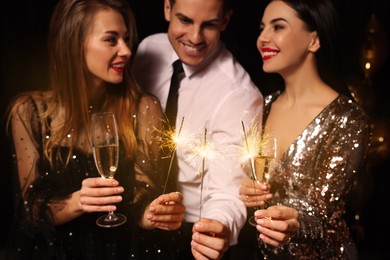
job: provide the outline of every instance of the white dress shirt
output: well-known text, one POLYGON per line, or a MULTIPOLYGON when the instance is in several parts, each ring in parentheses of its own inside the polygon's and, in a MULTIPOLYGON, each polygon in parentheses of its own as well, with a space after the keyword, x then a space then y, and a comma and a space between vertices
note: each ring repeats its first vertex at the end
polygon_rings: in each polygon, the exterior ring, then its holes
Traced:
MULTIPOLYGON (((201 217, 219 220, 232 231, 231 245, 236 244, 238 235, 241 228, 246 220, 246 207, 239 198, 239 189, 240 181, 245 174, 241 166, 241 148, 243 144, 242 120, 249 129, 254 122, 260 125, 263 108, 263 98, 259 90, 251 80, 248 74, 221 42, 213 57, 201 67, 193 67, 183 64, 185 76, 180 84, 176 125, 178 129, 184 116, 184 120, 180 137, 185 139, 178 144, 177 153, 179 169, 178 178, 178 187, 184 198, 183 202, 186 207, 185 222, 196 222, 201 217), (207 129, 206 148, 215 151, 206 156, 204 171, 202 169, 202 159, 195 151, 193 144, 197 147, 202 147, 205 129, 207 129), (201 193, 201 178, 203 172, 203 190, 201 193), (200 203, 204 204, 200 212, 200 203)), ((169 41, 166 33, 159 33, 145 38, 139 45, 134 61, 134 72, 142 88, 158 97, 164 110, 166 106, 169 90, 171 76, 173 71, 172 64, 178 58, 169 41)))

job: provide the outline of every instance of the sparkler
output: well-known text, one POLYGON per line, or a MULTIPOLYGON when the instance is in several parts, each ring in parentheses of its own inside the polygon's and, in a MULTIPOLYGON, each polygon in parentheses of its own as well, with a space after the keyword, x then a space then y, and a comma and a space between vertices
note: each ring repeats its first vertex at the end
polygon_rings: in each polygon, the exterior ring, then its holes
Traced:
MULTIPOLYGON (((163 190, 163 193, 165 193, 171 171, 173 165, 173 161, 176 154, 176 149, 180 142, 180 147, 183 147, 184 154, 184 158, 187 163, 197 168, 196 173, 200 175, 201 179, 200 188, 200 197, 199 218, 201 218, 202 209, 203 203, 203 195, 205 170, 205 162, 206 158, 211 160, 216 154, 214 150, 213 143, 207 140, 207 128, 204 129, 203 139, 198 137, 200 136, 191 134, 191 135, 183 133, 182 132, 184 118, 183 116, 180 126, 179 131, 176 132, 174 129, 170 128, 167 130, 161 132, 161 142, 160 147, 162 150, 166 150, 170 151, 170 161, 168 171, 163 190)), ((162 158, 168 158, 168 156, 162 158)))
POLYGON ((202 161, 201 181, 200 199, 199 217, 200 220, 201 218, 201 216, 203 204, 203 183, 205 172, 205 159, 207 155, 206 143, 207 129, 208 128, 205 128, 204 133, 203 144, 203 148, 200 154, 202 161))
MULTIPOLYGON (((245 126, 241 121, 244 134, 245 144, 245 152, 246 158, 249 162, 251 170, 251 176, 253 183, 253 187, 255 192, 254 196, 257 201, 256 186, 255 188, 256 181, 266 183, 269 181, 270 173, 274 170, 275 166, 276 148, 276 140, 273 134, 273 130, 267 131, 264 130, 265 134, 261 131, 256 124, 250 129, 249 136, 247 136, 245 126), (256 173, 260 173, 263 175, 261 177, 257 177, 256 173)), ((254 216, 249 217, 249 223, 254 226, 256 226, 256 222, 254 220, 254 216)), ((257 210, 259 206, 255 206, 254 209, 257 210)))
POLYGON ((256 178, 256 176, 254 164, 254 158, 259 154, 261 145, 261 130, 256 126, 258 125, 254 125, 250 130, 249 137, 247 134, 244 122, 242 120, 241 122, 243 130, 245 144, 245 148, 243 150, 244 155, 245 159, 249 161, 250 168, 251 172, 251 177, 254 181, 256 178))
POLYGON ((182 117, 179 130, 180 131, 176 132, 175 129, 169 128, 169 130, 162 133, 162 138, 163 142, 161 144, 161 148, 163 149, 167 149, 171 151, 170 157, 170 161, 168 169, 168 171, 163 190, 163 194, 164 194, 167 186, 171 171, 173 163, 174 158, 176 154, 177 145, 179 144, 180 140, 180 135, 182 128, 184 120, 184 117, 182 117))
MULTIPOLYGON (((259 155, 261 144, 261 130, 257 127, 256 123, 250 130, 249 137, 247 135, 244 122, 242 120, 241 122, 244 136, 246 153, 246 157, 249 162, 251 171, 251 176, 253 183, 253 187, 255 191, 255 198, 257 198, 256 191, 255 183, 257 178, 256 177, 255 167, 254 162, 254 158, 259 155)), ((254 221, 254 216, 252 216, 249 221, 250 223, 254 221)), ((258 208, 256 205, 254 208, 256 211, 258 208)), ((255 222, 254 224, 251 225, 255 225, 255 222)))
POLYGON ((205 163, 206 159, 210 161, 214 160, 218 153, 215 151, 214 143, 207 139, 207 128, 205 128, 202 137, 199 136, 199 134, 193 134, 189 135, 187 134, 180 138, 181 140, 180 145, 183 146, 184 156, 185 161, 190 165, 196 169, 196 174, 200 176, 201 180, 200 185, 200 207, 199 205, 200 211, 199 216, 201 216, 202 207, 203 203, 203 199, 204 179, 206 171, 206 167, 205 163))

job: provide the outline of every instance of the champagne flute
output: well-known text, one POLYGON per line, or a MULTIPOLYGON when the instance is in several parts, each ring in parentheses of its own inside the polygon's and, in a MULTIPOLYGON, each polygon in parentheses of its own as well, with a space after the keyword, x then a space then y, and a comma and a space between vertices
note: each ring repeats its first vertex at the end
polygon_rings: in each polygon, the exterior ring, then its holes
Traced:
MULTIPOLYGON (((109 112, 93 113, 91 123, 92 127, 93 155, 97 169, 102 178, 106 178, 113 179, 117 170, 119 157, 119 140, 116 122, 114 114, 109 112)), ((124 224, 127 220, 126 216, 119 214, 115 214, 111 210, 107 215, 103 215, 96 220, 98 226, 107 228, 116 227, 124 224)))
MULTIPOLYGON (((276 161, 276 139, 274 135, 273 131, 264 131, 260 145, 260 149, 259 154, 255 157, 253 159, 254 179, 253 181, 255 181, 261 184, 268 184, 272 173, 275 169, 276 161)), ((251 216, 248 221, 252 226, 256 226, 255 216, 251 216)))

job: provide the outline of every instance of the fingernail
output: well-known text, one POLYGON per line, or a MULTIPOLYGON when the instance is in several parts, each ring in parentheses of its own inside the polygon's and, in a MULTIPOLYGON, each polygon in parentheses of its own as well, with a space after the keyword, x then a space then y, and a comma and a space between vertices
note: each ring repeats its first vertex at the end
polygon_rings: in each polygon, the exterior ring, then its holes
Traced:
POLYGON ((202 229, 202 225, 200 223, 196 223, 195 226, 196 229, 201 230, 202 229))
POLYGON ((193 234, 192 239, 196 241, 199 239, 199 233, 197 232, 193 234))

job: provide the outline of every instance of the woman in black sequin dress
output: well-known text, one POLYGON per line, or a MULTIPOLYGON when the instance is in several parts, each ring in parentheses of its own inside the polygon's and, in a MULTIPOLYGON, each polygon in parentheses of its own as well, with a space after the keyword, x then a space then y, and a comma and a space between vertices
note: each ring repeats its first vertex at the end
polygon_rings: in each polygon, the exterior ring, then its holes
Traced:
POLYGON ((144 236, 153 236, 153 229, 173 230, 179 228, 185 212, 180 192, 161 195, 163 182, 159 166, 159 130, 162 126, 162 113, 159 101, 154 97, 142 93, 131 75, 130 64, 131 50, 136 40, 136 33, 134 17, 126 1, 102 0, 60 0, 51 19, 49 37, 50 63, 50 89, 20 94, 10 106, 10 131, 13 142, 15 174, 14 196, 15 200, 15 223, 17 228, 13 234, 12 245, 14 249, 11 258, 22 259, 152 259, 164 256, 165 251, 142 243, 144 236), (120 138, 120 158, 115 180, 101 178, 96 169, 93 158, 89 132, 91 115, 100 111, 112 111, 117 119, 120 138), (124 225, 108 229, 97 226, 95 219, 111 210, 127 215, 128 220, 124 225))

